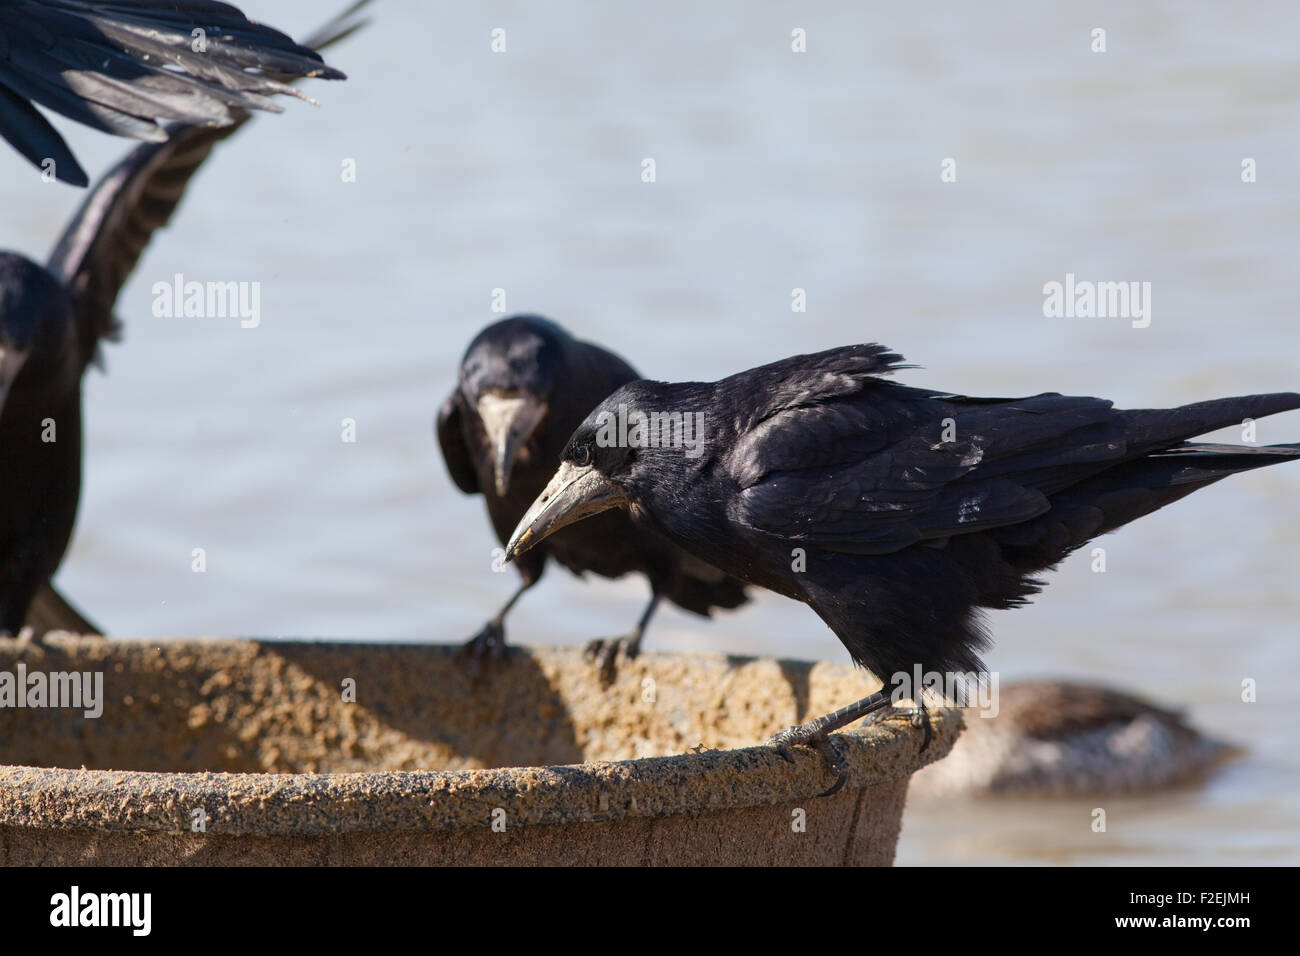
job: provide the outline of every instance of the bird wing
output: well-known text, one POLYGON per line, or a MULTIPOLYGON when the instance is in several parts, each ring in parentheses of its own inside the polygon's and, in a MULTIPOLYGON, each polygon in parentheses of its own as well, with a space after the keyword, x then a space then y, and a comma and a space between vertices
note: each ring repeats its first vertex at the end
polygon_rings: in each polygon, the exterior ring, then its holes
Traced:
POLYGON ((447 399, 440 408, 436 422, 436 433, 445 463, 454 482, 465 494, 477 494, 480 490, 472 458, 466 445, 462 428, 462 410, 458 388, 447 399))
MULTIPOLYGON (((778 397, 764 402, 767 412, 744 431, 723 464, 740 489, 729 505, 730 518, 753 533, 850 553, 877 554, 895 551, 923 540, 979 531, 1027 520, 1050 510, 1049 494, 1122 459, 1127 449, 1122 430, 1113 421, 1109 401, 1048 394, 1019 399, 976 400, 895 385, 851 370, 835 358, 779 368, 780 381, 761 378, 748 384, 749 393, 778 397)), ((891 369, 897 357, 880 353, 891 369)))
POLYGON ((56 177, 82 187, 89 181, 61 136, 31 104, 37 103, 99 131, 156 142, 168 135, 156 122, 159 118, 188 124, 224 126, 237 122, 239 110, 281 110, 268 96, 277 93, 300 95, 285 83, 286 77, 344 78, 342 73, 326 66, 316 53, 276 30, 250 21, 235 7, 206 0, 119 0, 115 4, 90 0, 7 0, 0 4, 0 134, 34 165, 53 158, 56 177), (201 30, 202 45, 194 33, 201 30))
POLYGON ((878 376, 911 366, 901 364, 901 357, 877 343, 837 348, 814 354, 794 356, 732 376, 717 383, 720 394, 736 393, 736 431, 741 434, 750 432, 783 410, 811 407, 819 403, 856 394, 872 384, 879 384, 878 376))
MULTIPOLYGON (((87 196, 56 245, 47 266, 62 281, 73 295, 84 362, 92 361, 100 339, 114 337, 119 326, 112 313, 115 301, 155 231, 169 223, 191 180, 218 143, 239 129, 252 115, 240 109, 226 126, 174 124, 167 129, 168 139, 139 146, 113 167, 87 196)), ((362 0, 318 30, 307 42, 320 49, 339 41, 364 24, 347 20, 370 0, 362 0)), ((292 79, 288 74, 277 74, 282 79, 292 79)))
POLYGON ((237 125, 224 127, 193 126, 174 128, 170 139, 136 148, 106 175, 84 201, 57 244, 48 263, 49 270, 63 281, 73 296, 84 362, 90 362, 101 339, 114 337, 119 327, 112 311, 118 294, 156 230, 166 225, 178 206, 190 181, 218 142, 238 129, 237 125))

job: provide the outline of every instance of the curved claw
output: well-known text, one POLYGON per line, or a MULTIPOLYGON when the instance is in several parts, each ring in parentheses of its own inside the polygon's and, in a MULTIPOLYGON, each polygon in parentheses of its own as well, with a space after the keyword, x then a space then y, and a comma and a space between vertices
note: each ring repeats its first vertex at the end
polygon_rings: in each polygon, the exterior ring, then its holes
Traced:
POLYGON ((927 749, 931 742, 933 737, 933 731, 928 709, 922 704, 912 716, 912 727, 923 728, 923 740, 919 752, 923 752, 927 749))
POLYGON ((776 748, 780 756, 788 762, 795 762, 790 748, 795 745, 804 745, 816 750, 824 759, 828 768, 836 777, 835 782, 819 796, 830 796, 841 790, 847 781, 849 768, 832 738, 824 732, 812 732, 805 726, 792 726, 768 739, 767 744, 776 748))
POLYGON ((798 727, 792 726, 773 736, 767 741, 767 745, 775 747, 782 759, 789 763, 794 763, 794 759, 790 747, 790 740, 798 727))
POLYGON ((825 736, 814 741, 814 745, 827 762, 829 768, 836 776, 836 781, 827 790, 820 794, 821 797, 828 797, 838 792, 847 781, 849 768, 831 737, 825 736))

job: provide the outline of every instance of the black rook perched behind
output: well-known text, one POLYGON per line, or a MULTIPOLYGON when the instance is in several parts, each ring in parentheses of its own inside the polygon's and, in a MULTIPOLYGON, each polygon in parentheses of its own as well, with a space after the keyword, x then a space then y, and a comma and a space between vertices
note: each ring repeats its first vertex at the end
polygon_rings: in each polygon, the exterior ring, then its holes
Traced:
MULTIPOLYGON (((596 345, 576 340, 558 325, 539 316, 524 315, 505 319, 486 328, 471 342, 461 365, 458 385, 440 411, 435 429, 451 478, 463 492, 484 494, 493 528, 503 544, 558 465, 568 437, 598 402, 619 386, 640 377, 623 359, 596 345)), ((505 646, 503 619, 516 600, 542 576, 548 555, 576 574, 592 572, 612 579, 635 571, 649 578, 653 597, 632 633, 624 638, 592 641, 589 650, 607 676, 612 676, 619 652, 635 657, 650 616, 662 597, 689 611, 707 616, 714 607, 733 608, 746 601, 742 584, 692 556, 652 531, 636 529, 625 515, 612 512, 557 537, 516 564, 524 583, 470 644, 476 656, 500 653, 505 646)))

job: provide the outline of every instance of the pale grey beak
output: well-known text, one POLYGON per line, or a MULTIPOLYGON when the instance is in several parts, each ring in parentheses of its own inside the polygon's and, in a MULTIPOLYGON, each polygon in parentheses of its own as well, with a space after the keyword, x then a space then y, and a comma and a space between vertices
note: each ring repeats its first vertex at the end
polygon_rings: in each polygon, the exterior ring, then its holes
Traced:
POLYGON ((2 413, 9 390, 17 376, 28 356, 27 352, 0 347, 0 411, 2 413))
POLYGON ((528 550, 556 531, 579 520, 610 509, 626 505, 627 499, 621 487, 601 474, 592 466, 581 467, 566 461, 561 466, 546 488, 530 507, 519 523, 506 547, 505 559, 509 561, 528 550))
POLYGON ((526 396, 506 397, 495 394, 485 394, 477 401, 476 408, 493 451, 494 481, 497 496, 505 496, 508 491, 510 474, 519 450, 547 412, 546 404, 526 396))

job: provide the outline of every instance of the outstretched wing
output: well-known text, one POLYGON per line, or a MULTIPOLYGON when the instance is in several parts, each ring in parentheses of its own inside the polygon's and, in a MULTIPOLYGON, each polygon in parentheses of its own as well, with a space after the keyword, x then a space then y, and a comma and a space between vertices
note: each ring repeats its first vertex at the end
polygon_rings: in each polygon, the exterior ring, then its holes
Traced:
POLYGON ((224 127, 188 126, 174 127, 168 140, 137 147, 105 176, 85 200, 54 249, 47 267, 72 292, 84 363, 92 361, 100 339, 115 336, 118 326, 113 314, 114 302, 156 230, 168 224, 192 178, 211 153, 214 146, 239 128, 238 124, 224 127))
MULTIPOLYGON (((72 292, 84 362, 92 361, 100 339, 114 335, 118 326, 112 312, 119 292, 137 264, 155 231, 169 223, 191 180, 219 142, 237 131, 252 115, 241 110, 233 114, 229 126, 175 124, 167 129, 169 139, 137 147, 106 174, 80 207, 54 249, 47 267, 72 292)), ((320 29, 308 42, 321 49, 351 34, 362 23, 349 21, 353 14, 370 0, 362 0, 320 29)), ((292 79, 286 72, 266 79, 275 82, 292 79)))
POLYGON ((344 74, 325 65, 316 53, 274 29, 249 21, 236 7, 208 0, 5 0, 0 5, 0 134, 35 165, 53 158, 57 179, 85 187, 89 180, 60 135, 32 104, 39 104, 86 125, 108 133, 159 142, 168 135, 156 120, 225 127, 237 121, 240 110, 281 110, 268 96, 277 93, 298 94, 286 85, 286 78, 312 76, 338 80, 344 74))

